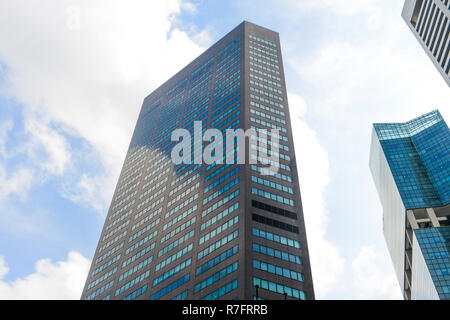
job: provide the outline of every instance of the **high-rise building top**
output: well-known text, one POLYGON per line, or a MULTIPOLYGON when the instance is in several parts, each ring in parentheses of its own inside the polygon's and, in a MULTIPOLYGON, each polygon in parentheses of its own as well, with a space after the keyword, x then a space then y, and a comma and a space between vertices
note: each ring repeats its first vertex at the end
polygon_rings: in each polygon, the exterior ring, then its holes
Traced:
POLYGON ((243 22, 152 93, 145 98, 82 295, 83 299, 314 299, 314 294, 298 179, 279 38, 277 33, 247 22, 243 22), (196 135, 206 135, 211 127, 224 134, 227 129, 279 130, 279 141, 271 139, 275 133, 268 131, 268 136, 250 135, 249 140, 259 142, 246 147, 245 163, 234 163, 205 162, 205 154, 214 149, 206 159, 215 158, 237 160, 240 149, 238 144, 224 142, 223 155, 213 148, 218 139, 210 136, 195 140, 196 135), (181 128, 194 137, 194 141, 172 141, 172 134, 181 128), (181 145, 183 149, 177 154, 184 160, 190 158, 193 162, 176 164, 173 160, 173 150, 181 145), (276 162, 267 158, 259 159, 261 150, 277 158, 276 162))
POLYGON ((373 128, 370 158, 370 166, 375 184, 383 207, 383 230, 399 282, 406 299, 450 299, 450 131, 439 111, 436 110, 405 123, 386 123, 374 124, 373 128))
POLYGON ((437 110, 405 123, 374 124, 374 128, 390 167, 405 208, 410 209, 428 207, 443 206, 450 203, 450 167, 444 164, 450 163, 450 137, 447 125, 437 110))
POLYGON ((402 12, 402 16, 413 33, 448 85, 450 86, 450 79, 449 75, 450 67, 450 57, 449 53, 450 47, 450 0, 406 0, 402 12))

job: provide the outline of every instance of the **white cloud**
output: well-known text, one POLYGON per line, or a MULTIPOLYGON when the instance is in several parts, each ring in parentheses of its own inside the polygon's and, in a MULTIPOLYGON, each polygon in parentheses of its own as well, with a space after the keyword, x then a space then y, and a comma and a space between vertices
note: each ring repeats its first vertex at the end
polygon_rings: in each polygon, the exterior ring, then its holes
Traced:
POLYGON ((0 165, 0 200, 10 195, 16 195, 23 199, 25 198, 32 184, 33 174, 33 170, 26 168, 20 168, 13 172, 12 174, 8 175, 4 167, 0 165))
POLYGON ((183 2, 182 4, 181 2, 181 7, 185 10, 192 13, 197 13, 197 9, 196 5, 190 2, 183 2))
MULTIPOLYGON (((370 29, 376 29, 382 26, 382 18, 384 13, 380 5, 381 0, 344 0, 346 1, 338 0, 316 0, 312 1, 308 0, 282 0, 281 3, 291 10, 296 10, 293 12, 300 12, 304 13, 319 12, 321 15, 329 17, 329 13, 343 17, 361 15, 363 14, 367 16, 362 22, 370 29)), ((391 5, 404 1, 402 0, 384 0, 388 3, 391 5)), ((336 26, 340 23, 334 19, 329 19, 329 23, 336 26)))
POLYGON ((30 274, 23 278, 19 278, 13 281, 8 281, 2 280, 9 271, 4 258, 0 255, 0 299, 8 299, 12 300, 19 299, 29 299, 33 300, 38 299, 51 299, 55 300, 70 299, 79 299, 87 276, 90 265, 90 261, 78 252, 71 251, 68 254, 67 260, 54 263, 49 259, 44 259, 37 261, 34 273, 30 274))
MULTIPOLYGON (((450 97, 450 91, 441 77, 403 20, 400 15, 403 1, 371 1, 378 11, 383 12, 382 29, 372 33, 367 26, 361 26, 349 37, 341 33, 332 33, 325 37, 323 44, 307 59, 300 60, 294 55, 288 57, 289 66, 296 70, 299 76, 321 90, 320 101, 313 107, 314 111, 324 117, 333 118, 334 122, 340 121, 354 122, 354 116, 360 114, 373 121, 405 121, 429 111, 435 106, 440 106, 443 113, 447 112, 445 108, 450 97), (378 114, 384 114, 384 119, 374 118, 378 114)), ((335 23, 344 24, 347 28, 360 20, 348 20, 341 16, 335 23)), ((358 19, 369 16, 368 12, 362 11, 358 19)), ((336 1, 336 3, 347 3, 347 1, 336 1)))
MULTIPOLYGON (((327 9, 332 10, 340 14, 351 14, 366 13, 371 12, 378 11, 379 7, 377 5, 380 0, 367 0, 363 1, 357 0, 348 0, 344 1, 338 0, 317 0, 313 1, 302 1, 305 3, 307 2, 312 8, 323 9, 327 9)), ((396 0, 390 0, 391 2, 396 0)))
POLYGON ((356 290, 360 299, 402 299, 401 289, 400 288, 397 280, 392 271, 392 264, 388 256, 383 253, 377 252, 375 248, 368 246, 362 246, 352 264, 353 277, 352 284, 356 290))
POLYGON ((31 135, 31 139, 29 146, 29 153, 32 153, 37 150, 45 149, 48 158, 40 164, 43 169, 55 175, 62 175, 69 164, 70 166, 71 159, 71 155, 69 146, 65 138, 55 130, 51 129, 50 125, 44 122, 42 118, 38 118, 34 115, 26 117, 25 124, 26 132, 31 135))
POLYGON ((325 296, 339 281, 343 274, 345 261, 341 255, 340 250, 326 238, 326 234, 328 222, 328 210, 326 206, 325 195, 325 190, 330 180, 329 173, 329 165, 327 152, 323 148, 318 139, 316 132, 309 127, 303 118, 307 110, 307 106, 304 100, 300 96, 291 93, 289 96, 289 102, 291 119, 300 185, 310 256, 316 297, 325 296))
POLYGON ((82 174, 81 178, 75 187, 70 184, 65 184, 62 190, 62 196, 82 206, 89 206, 100 213, 106 204, 107 205, 106 199, 109 195, 105 190, 105 186, 113 185, 117 182, 110 176, 95 176, 93 177, 86 174, 82 174))
MULTIPOLYGON (((50 161, 43 165, 52 173, 61 174, 70 162, 70 152, 62 135, 58 135, 49 125, 56 124, 70 135, 81 137, 90 143, 99 154, 111 181, 116 181, 124 158, 143 98, 204 50, 190 39, 187 33, 173 27, 174 18, 183 10, 193 10, 194 6, 181 1, 97 1, 93 2, 77 1, 26 1, 19 6, 13 0, 4 0, 0 5, 0 59, 8 68, 8 93, 24 105, 31 118, 35 114, 44 115, 45 123, 29 122, 28 131, 39 141, 43 142, 50 161)), ((102 198, 103 203, 109 203, 114 187, 114 183, 104 186, 96 196, 102 198)), ((83 190, 85 176, 81 176, 78 184, 82 189, 73 191, 75 196, 83 190)), ((203 31, 191 38, 208 39, 203 31)), ((99 175, 90 178, 101 182, 106 178, 99 175)))
POLYGON ((0 279, 3 279, 5 275, 9 272, 9 268, 7 266, 3 256, 0 256, 0 279))
MULTIPOLYGON (((9 132, 13 129, 14 125, 14 124, 12 120, 5 120, 1 122, 0 123, 0 156, 6 157, 7 156, 6 149, 6 144, 9 132)), ((0 71, 1 73, 1 68, 0 71)))
POLYGON ((191 32, 195 32, 193 35, 192 36, 192 40, 194 41, 201 46, 206 48, 212 45, 213 41, 209 32, 207 29, 201 30, 203 31, 197 32, 196 33, 195 30, 191 32))

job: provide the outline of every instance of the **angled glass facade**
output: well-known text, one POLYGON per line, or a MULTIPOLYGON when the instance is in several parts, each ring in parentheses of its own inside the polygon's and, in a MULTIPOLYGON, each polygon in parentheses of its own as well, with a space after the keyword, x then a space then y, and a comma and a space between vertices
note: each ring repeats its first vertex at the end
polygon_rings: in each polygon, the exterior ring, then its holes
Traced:
POLYGON ((450 135, 448 127, 437 109, 436 110, 405 123, 382 123, 373 125, 370 165, 373 177, 383 208, 383 226, 386 240, 400 285, 406 299, 449 299, 448 288, 450 277, 448 272, 449 254, 448 250, 450 221, 450 135))
MULTIPOLYGON (((255 285, 259 285, 258 299, 284 299, 286 292, 288 299, 314 299, 314 294, 293 143, 279 38, 277 33, 245 21, 145 98, 102 232, 81 299, 138 299, 142 300, 173 299, 253 299, 256 291, 255 285), (279 142, 258 135, 247 137, 262 143, 250 145, 260 151, 278 155, 278 162, 239 162, 240 144, 227 142, 219 149, 213 147, 219 142, 205 134, 210 127, 224 134, 228 129, 280 130, 279 142), (182 129, 194 137, 194 141, 172 139, 176 129, 182 129), (184 161, 178 164, 173 161, 173 150, 184 161), (268 164, 275 166, 277 172, 270 172, 268 164), (218 156, 222 161, 209 161, 218 156), (278 152, 272 148, 276 144, 278 152)), ((258 161, 259 153, 248 152, 248 158, 255 156, 258 161)))
POLYGON ((411 121, 403 123, 374 124, 374 128, 383 150, 406 209, 440 206, 450 204, 450 136, 448 127, 440 114, 437 110, 411 121))

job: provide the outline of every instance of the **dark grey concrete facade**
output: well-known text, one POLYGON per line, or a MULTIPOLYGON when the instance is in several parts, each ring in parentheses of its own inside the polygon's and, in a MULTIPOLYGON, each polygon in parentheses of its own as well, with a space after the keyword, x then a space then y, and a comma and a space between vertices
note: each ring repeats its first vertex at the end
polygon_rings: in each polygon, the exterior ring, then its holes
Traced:
POLYGON ((406 0, 402 12, 402 16, 418 41, 448 85, 450 86, 450 76, 449 78, 450 65, 450 0, 406 0))
POLYGON ((258 297, 264 299, 315 299, 314 293, 296 163, 279 37, 278 33, 247 22, 243 22, 161 86, 145 98, 132 139, 82 295, 81 299, 240 299, 254 299, 256 294, 255 284, 259 286, 258 297), (258 171, 263 165, 241 164, 209 166, 205 164, 182 166, 171 163, 171 131, 178 128, 192 129, 193 120, 202 120, 204 128, 241 128, 245 130, 254 127, 262 129, 282 128, 280 169, 277 176, 261 175, 258 171))

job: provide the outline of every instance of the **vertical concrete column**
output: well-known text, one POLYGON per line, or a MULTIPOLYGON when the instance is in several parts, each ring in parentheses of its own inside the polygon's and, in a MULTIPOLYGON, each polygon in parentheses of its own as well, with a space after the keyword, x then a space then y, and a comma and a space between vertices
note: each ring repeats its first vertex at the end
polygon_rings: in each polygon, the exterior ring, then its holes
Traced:
POLYGON ((416 219, 414 214, 412 210, 407 210, 407 215, 408 221, 410 224, 412 229, 419 229, 419 227, 416 219))
POLYGON ((435 213, 434 209, 432 208, 426 208, 427 213, 431 221, 433 227, 440 227, 440 224, 435 213))

